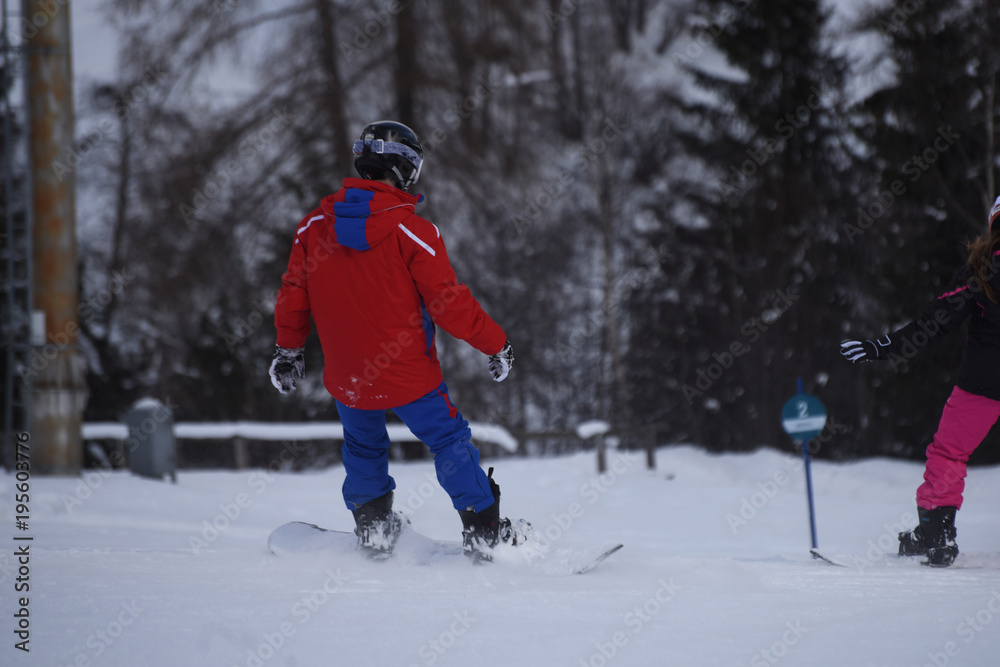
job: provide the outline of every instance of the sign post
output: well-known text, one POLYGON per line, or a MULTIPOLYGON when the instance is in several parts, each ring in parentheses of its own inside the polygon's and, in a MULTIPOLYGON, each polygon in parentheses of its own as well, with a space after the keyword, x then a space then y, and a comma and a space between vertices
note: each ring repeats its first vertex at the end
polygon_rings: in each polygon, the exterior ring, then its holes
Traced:
POLYGON ((814 558, 829 560, 817 552, 816 526, 811 473, 811 464, 808 445, 811 440, 819 435, 825 427, 827 419, 825 407, 819 399, 803 392, 801 377, 798 381, 798 394, 787 401, 782 410, 782 425, 785 431, 801 446, 805 470, 811 537, 811 552, 814 558))

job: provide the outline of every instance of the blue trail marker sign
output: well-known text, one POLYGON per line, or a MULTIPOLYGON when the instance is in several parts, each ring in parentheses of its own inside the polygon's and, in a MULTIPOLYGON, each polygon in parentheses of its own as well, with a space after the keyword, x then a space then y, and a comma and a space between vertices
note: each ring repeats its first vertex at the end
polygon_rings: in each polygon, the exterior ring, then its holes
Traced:
POLYGON ((818 552, 809 449, 809 441, 818 436, 826 426, 827 414, 825 407, 819 399, 802 391, 801 378, 798 383, 799 393, 787 401, 782 410, 782 427, 801 447, 804 461, 812 547, 810 551, 814 558, 821 559, 832 564, 838 564, 818 552))
POLYGON ((804 443, 818 436, 825 427, 827 419, 827 412, 822 402, 814 396, 804 393, 800 393, 787 401, 782 410, 782 425, 785 431, 794 439, 804 443))

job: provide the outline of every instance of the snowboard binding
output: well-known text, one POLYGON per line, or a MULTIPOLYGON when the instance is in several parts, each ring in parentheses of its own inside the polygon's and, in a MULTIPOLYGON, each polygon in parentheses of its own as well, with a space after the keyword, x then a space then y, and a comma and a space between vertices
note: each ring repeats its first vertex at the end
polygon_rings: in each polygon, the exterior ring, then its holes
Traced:
POLYGON ((956 507, 940 507, 930 510, 918 507, 919 523, 914 529, 899 533, 899 556, 924 556, 928 558, 922 564, 934 567, 946 567, 953 564, 959 552, 956 541, 955 516, 957 511, 956 507))
POLYGON ((409 519, 403 513, 392 511, 393 491, 362 505, 353 511, 356 524, 355 534, 358 538, 358 550, 370 560, 378 561, 390 558, 400 534, 405 526, 409 524, 409 519))
POLYGON ((493 559, 493 550, 500 544, 512 546, 520 546, 526 543, 534 531, 530 523, 522 519, 513 524, 509 518, 500 517, 499 503, 501 494, 499 486, 492 477, 493 469, 491 466, 488 471, 488 478, 494 498, 494 503, 478 513, 471 508, 458 511, 463 523, 462 537, 463 551, 474 563, 489 562, 493 559))

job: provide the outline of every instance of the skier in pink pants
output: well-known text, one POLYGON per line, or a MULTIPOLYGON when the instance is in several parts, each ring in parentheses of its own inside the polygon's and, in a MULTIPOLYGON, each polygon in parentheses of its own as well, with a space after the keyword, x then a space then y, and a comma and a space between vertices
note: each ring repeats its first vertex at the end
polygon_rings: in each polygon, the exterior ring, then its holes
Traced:
POLYGON ((895 368, 914 356, 918 351, 942 338, 970 319, 965 349, 957 383, 945 405, 936 434, 926 453, 927 460, 923 482, 916 494, 919 523, 914 529, 899 534, 899 556, 927 555, 926 565, 950 566, 957 556, 955 516, 962 504, 967 461, 1000 416, 1000 257, 1000 217, 1000 200, 998 196, 989 214, 987 232, 969 244, 969 256, 946 291, 936 298, 916 320, 877 340, 846 340, 841 343, 841 354, 852 363, 886 360, 895 368))

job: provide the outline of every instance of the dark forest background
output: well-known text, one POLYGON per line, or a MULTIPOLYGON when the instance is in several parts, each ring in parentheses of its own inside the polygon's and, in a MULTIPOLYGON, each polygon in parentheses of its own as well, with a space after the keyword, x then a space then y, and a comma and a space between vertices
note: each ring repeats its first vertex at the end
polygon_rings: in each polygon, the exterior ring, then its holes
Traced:
MULTIPOLYGON (((570 432, 581 420, 606 419, 626 444, 687 442, 718 451, 790 446, 778 418, 798 379, 826 404, 833 429, 817 455, 838 460, 867 456, 922 457, 956 375, 964 338, 960 333, 897 370, 886 364, 849 365, 839 357, 838 342, 848 336, 875 338, 915 317, 965 259, 965 243, 985 230, 986 213, 996 194, 1000 3, 950 0, 897 3, 848 17, 815 0, 474 0, 459 2, 306 0, 281 4, 244 0, 107 0, 104 11, 122 37, 116 77, 91 84, 77 110, 82 302, 93 305, 82 326, 90 395, 87 421, 115 420, 141 395, 169 401, 178 420, 333 420, 336 412, 321 383, 322 353, 314 336, 307 349, 307 378, 299 393, 279 397, 266 376, 274 343, 273 306, 297 221, 351 174, 351 144, 367 121, 391 117, 412 126, 422 138, 428 156, 418 189, 428 197, 420 213, 440 226, 457 273, 509 335, 517 355, 513 375, 499 386, 489 380, 483 355, 439 332, 439 348, 454 400, 468 419, 505 424, 531 453, 557 450, 559 439, 529 434, 570 432)), ((993 437, 974 460, 1000 462, 993 437)))

